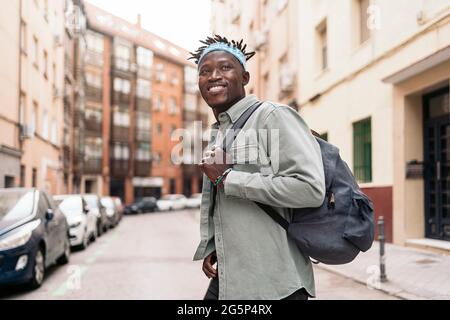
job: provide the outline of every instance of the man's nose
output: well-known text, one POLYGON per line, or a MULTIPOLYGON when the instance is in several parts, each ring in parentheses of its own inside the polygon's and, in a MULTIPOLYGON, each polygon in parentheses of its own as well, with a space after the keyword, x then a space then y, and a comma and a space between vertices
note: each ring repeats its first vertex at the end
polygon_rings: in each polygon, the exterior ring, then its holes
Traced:
POLYGON ((221 79, 222 78, 222 74, 219 69, 215 68, 215 70, 214 68, 211 74, 210 80, 214 81, 218 79, 221 79))

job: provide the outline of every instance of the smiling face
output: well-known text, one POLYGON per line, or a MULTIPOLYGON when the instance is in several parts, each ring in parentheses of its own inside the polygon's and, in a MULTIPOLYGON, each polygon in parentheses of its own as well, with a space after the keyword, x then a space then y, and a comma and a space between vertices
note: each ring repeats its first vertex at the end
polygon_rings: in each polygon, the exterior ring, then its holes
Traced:
POLYGON ((227 110, 246 95, 244 86, 248 84, 250 76, 234 56, 227 52, 223 51, 215 51, 206 55, 199 65, 199 88, 203 98, 210 107, 213 108, 216 115, 227 110))

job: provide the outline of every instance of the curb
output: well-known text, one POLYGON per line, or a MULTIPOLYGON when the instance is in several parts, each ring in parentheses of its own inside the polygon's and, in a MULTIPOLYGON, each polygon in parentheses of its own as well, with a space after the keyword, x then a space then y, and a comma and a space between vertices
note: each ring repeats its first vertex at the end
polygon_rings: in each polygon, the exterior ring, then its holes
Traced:
MULTIPOLYGON (((413 294, 414 293, 407 292, 400 288, 392 284, 387 283, 383 283, 379 288, 371 288, 371 289, 380 291, 403 300, 428 300, 427 298, 413 294)), ((366 279, 362 279, 355 276, 350 276, 344 272, 337 270, 332 267, 321 264, 315 266, 319 268, 354 281, 360 284, 367 286, 366 279)))

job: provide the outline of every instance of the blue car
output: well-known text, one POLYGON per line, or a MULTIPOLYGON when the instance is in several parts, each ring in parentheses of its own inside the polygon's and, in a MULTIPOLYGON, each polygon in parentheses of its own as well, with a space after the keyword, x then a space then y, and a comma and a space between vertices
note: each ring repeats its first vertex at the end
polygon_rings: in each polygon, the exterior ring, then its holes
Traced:
POLYGON ((18 189, 0 189, 0 285, 13 284, 26 284, 32 288, 37 288, 42 285, 46 269, 53 264, 68 264, 70 253, 69 227, 65 217, 54 204, 52 199, 45 192, 34 189, 16 188, 18 189))

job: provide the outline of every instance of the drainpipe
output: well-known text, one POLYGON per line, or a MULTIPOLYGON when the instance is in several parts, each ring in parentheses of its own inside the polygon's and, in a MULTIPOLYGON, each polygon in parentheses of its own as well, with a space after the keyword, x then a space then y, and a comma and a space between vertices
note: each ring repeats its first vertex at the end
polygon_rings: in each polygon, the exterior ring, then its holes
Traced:
POLYGON ((18 30, 19 34, 19 44, 18 42, 19 49, 19 53, 18 58, 19 56, 18 65, 18 118, 18 126, 17 124, 18 130, 18 141, 19 149, 22 153, 23 149, 23 145, 22 141, 20 137, 21 123, 21 97, 22 81, 21 77, 22 67, 22 55, 21 51, 22 37, 22 22, 22 0, 19 0, 19 26, 18 30))

